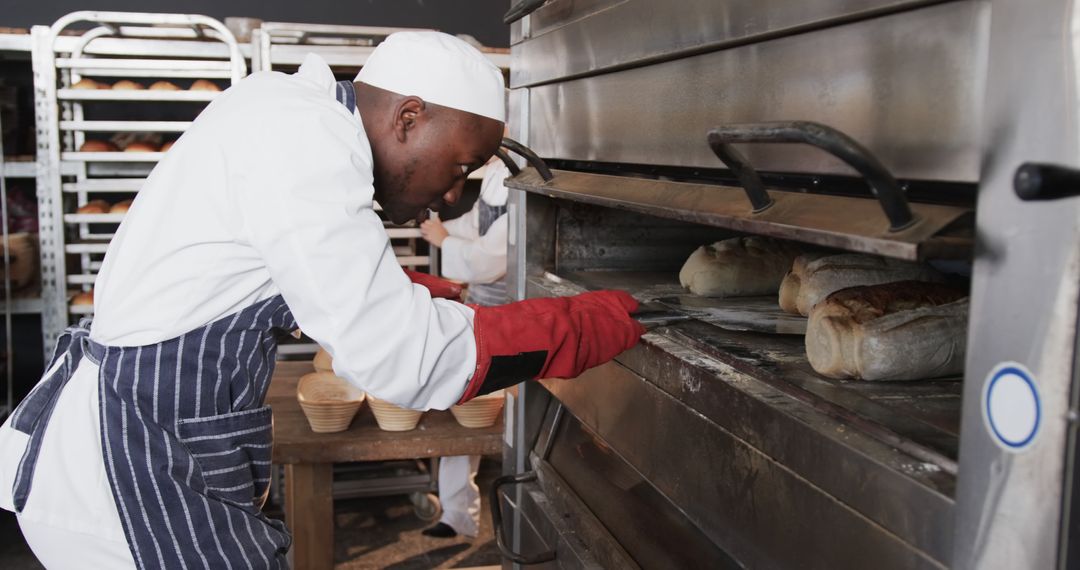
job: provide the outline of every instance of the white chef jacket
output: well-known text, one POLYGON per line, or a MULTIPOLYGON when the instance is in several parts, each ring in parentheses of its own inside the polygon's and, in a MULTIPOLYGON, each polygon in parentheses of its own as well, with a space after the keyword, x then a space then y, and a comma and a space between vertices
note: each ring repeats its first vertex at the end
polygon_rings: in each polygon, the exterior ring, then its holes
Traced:
MULTIPOLYGON (((508 218, 505 214, 497 219, 483 236, 480 235, 479 220, 479 203, 466 214, 443 224, 449 235, 442 243, 442 276, 468 283, 492 283, 506 275, 508 218)), ((507 203, 508 191, 503 182, 510 175, 509 170, 497 157, 486 165, 478 200, 493 206, 503 206, 507 203)))
MULTIPOLYGON (((383 223, 373 209, 372 152, 360 118, 335 99, 335 76, 321 57, 309 55, 296 75, 267 72, 253 74, 214 99, 149 176, 109 248, 96 283, 92 339, 106 345, 147 345, 171 339, 281 293, 300 327, 333 355, 335 373, 378 397, 415 409, 448 408, 460 398, 476 366, 471 308, 431 296, 425 288, 411 284, 397 264, 383 223)), ((30 496, 20 518, 113 540, 123 535, 104 473, 99 431, 96 397, 96 365, 84 358, 61 396, 45 433, 30 496), (71 445, 74 432, 89 434, 77 446, 71 445)), ((12 480, 28 438, 5 423, 0 429, 0 508, 12 510, 12 480)))

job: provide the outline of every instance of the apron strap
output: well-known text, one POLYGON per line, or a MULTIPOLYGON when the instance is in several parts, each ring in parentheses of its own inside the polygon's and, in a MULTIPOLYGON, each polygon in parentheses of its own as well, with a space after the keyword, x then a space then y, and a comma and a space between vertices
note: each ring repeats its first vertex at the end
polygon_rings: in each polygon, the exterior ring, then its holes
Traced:
POLYGON ((349 111, 351 113, 355 112, 356 106, 356 96, 354 82, 345 80, 337 82, 336 87, 336 97, 338 101, 344 105, 349 111))
POLYGON ((13 493, 14 506, 17 512, 21 512, 27 500, 46 428, 59 397, 84 355, 99 363, 105 347, 89 339, 91 319, 85 318, 77 325, 69 328, 59 337, 57 347, 50 364, 50 370, 62 360, 61 364, 49 375, 40 381, 12 415, 10 424, 13 428, 29 435, 29 440, 16 472, 13 493))

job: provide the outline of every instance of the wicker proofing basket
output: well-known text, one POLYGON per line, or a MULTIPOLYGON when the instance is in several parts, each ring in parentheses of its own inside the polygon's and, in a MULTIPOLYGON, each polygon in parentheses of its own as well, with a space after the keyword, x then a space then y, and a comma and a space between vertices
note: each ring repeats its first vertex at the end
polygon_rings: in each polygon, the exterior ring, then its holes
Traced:
POLYGON ((347 430, 365 398, 365 393, 349 383, 345 380, 330 373, 316 372, 302 376, 298 384, 297 395, 299 403, 313 431, 319 433, 331 433, 347 430))
POLYGON ((421 417, 423 412, 399 407, 389 402, 372 397, 369 397, 369 403, 374 414, 377 423, 382 430, 387 431, 408 431, 414 429, 417 425, 421 417))
POLYGON ((317 372, 333 372, 332 362, 332 358, 326 350, 320 347, 317 352, 313 360, 313 366, 317 372))
POLYGON ((461 405, 451 407, 451 411, 458 423, 467 428, 485 428, 494 425, 497 420, 505 402, 503 391, 502 390, 486 395, 477 397, 461 405))

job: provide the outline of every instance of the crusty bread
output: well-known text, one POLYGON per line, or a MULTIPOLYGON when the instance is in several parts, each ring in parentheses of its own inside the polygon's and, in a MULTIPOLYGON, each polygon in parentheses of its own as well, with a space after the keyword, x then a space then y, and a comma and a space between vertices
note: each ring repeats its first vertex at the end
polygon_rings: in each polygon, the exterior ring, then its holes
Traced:
POLYGON ((856 253, 828 254, 803 254, 796 259, 780 287, 779 304, 784 311, 795 314, 808 315, 812 307, 833 292, 849 287, 875 285, 910 280, 940 282, 943 276, 927 265, 856 253))
POLYGON ((90 90, 107 89, 110 87, 106 84, 103 84, 89 78, 84 78, 71 86, 72 89, 81 90, 90 90))
POLYGON ((107 201, 101 200, 92 200, 85 205, 78 208, 77 213, 80 214, 103 214, 108 212, 110 207, 107 201))
POLYGON ((141 141, 136 141, 127 145, 124 150, 126 152, 154 152, 158 151, 158 147, 152 143, 141 141))
POLYGON ((916 380, 960 374, 963 369, 966 344, 968 300, 965 292, 940 284, 915 281, 904 281, 879 285, 847 288, 833 293, 811 309, 805 338, 808 359, 815 372, 831 378, 874 380, 916 380))
POLYGON ((92 288, 90 291, 81 292, 73 296, 70 304, 73 306, 77 306, 94 305, 94 292, 92 288))
POLYGON ((157 81, 149 86, 148 90, 155 91, 175 91, 180 90, 180 87, 171 82, 167 81, 157 81))
POLYGON ((776 294, 786 272, 791 268, 794 258, 804 251, 796 244, 765 237, 751 236, 723 240, 710 245, 700 247, 690 255, 679 273, 680 283, 694 294, 711 297, 722 297, 776 294))
POLYGON ((145 88, 142 84, 129 80, 120 80, 112 85, 112 90, 144 90, 145 88))
POLYGON ((212 91, 217 92, 222 90, 216 84, 208 80, 204 79, 198 79, 190 86, 189 90, 196 91, 212 91))
POLYGON ((124 200, 115 204, 109 209, 109 213, 113 214, 124 213, 128 212, 129 209, 133 202, 132 198, 127 200, 124 200))
POLYGON ((110 141, 98 140, 87 140, 79 149, 80 152, 114 152, 118 151, 118 147, 110 141))

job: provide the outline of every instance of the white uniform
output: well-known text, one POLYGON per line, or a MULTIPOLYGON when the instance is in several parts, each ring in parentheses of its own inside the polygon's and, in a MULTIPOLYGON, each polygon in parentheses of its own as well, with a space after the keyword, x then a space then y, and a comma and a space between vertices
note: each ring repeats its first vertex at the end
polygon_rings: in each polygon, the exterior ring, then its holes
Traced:
MULTIPOLYGON (((325 61, 311 54, 296 75, 258 72, 213 101, 149 177, 109 249, 96 284, 92 339, 104 345, 147 345, 170 339, 281 294, 303 330, 333 354, 335 372, 380 398, 417 409, 448 408, 459 399, 476 366, 471 308, 431 297, 425 288, 413 285, 398 267, 382 222, 373 209, 372 152, 361 121, 334 98, 335 78, 325 61)), ((64 567, 121 567, 132 564, 102 462, 97 403, 97 366, 84 358, 61 395, 45 434, 29 500, 19 517, 32 547, 49 566, 64 567), (71 548, 73 536, 91 549, 71 548)), ((5 424, 0 430, 0 507, 13 510, 11 484, 28 437, 5 424)))
MULTIPOLYGON (((506 206, 508 191, 503 182, 510 174, 508 168, 496 157, 486 167, 477 204, 465 215, 443 223, 449 235, 442 243, 442 276, 472 284, 490 283, 504 278, 507 267, 507 238, 508 216, 499 216, 481 236, 480 202, 496 208, 506 206)), ((464 536, 475 537, 479 531, 480 503, 479 489, 475 482, 480 456, 454 456, 441 459, 439 470, 439 496, 444 510, 440 521, 464 536)))

